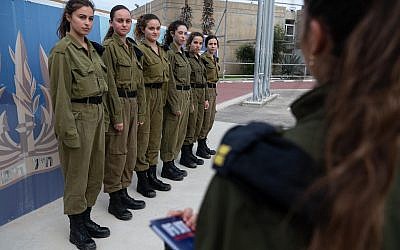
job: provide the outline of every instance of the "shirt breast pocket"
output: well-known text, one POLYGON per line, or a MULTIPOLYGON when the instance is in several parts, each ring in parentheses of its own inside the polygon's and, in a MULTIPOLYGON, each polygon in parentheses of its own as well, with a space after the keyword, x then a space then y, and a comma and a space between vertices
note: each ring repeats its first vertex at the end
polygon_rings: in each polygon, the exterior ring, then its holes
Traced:
POLYGON ((125 59, 118 59, 117 64, 117 80, 123 82, 130 81, 132 76, 132 64, 129 60, 125 59))
POLYGON ((179 61, 178 60, 175 64, 174 72, 177 79, 180 83, 185 83, 187 81, 187 77, 188 73, 187 63, 179 61))
POLYGON ((94 65, 92 64, 88 66, 82 66, 75 68, 72 69, 73 76, 75 80, 75 83, 73 83, 72 88, 72 95, 76 97, 84 97, 92 95, 92 93, 97 91, 97 78, 95 72, 94 65))

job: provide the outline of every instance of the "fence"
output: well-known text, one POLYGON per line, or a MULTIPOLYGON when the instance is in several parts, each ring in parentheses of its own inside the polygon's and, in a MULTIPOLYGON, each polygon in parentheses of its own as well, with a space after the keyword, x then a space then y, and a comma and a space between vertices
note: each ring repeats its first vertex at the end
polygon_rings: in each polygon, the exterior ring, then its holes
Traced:
MULTIPOLYGON (((311 73, 305 64, 278 64, 272 63, 272 73, 270 77, 271 79, 294 80, 298 79, 299 80, 312 79, 311 73)), ((251 79, 255 76, 252 74, 227 74, 224 72, 222 72, 222 79, 231 78, 247 78, 251 79)), ((246 65, 253 66, 255 63, 235 62, 225 62, 225 65, 246 65)), ((246 71, 243 68, 242 71, 246 71)), ((248 70, 251 72, 253 70, 248 70)))

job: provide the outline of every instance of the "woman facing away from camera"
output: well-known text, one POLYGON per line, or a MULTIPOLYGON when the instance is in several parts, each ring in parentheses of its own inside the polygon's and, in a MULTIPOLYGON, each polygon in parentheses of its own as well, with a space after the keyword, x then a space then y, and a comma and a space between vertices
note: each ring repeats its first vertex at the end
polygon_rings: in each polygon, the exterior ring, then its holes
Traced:
POLYGON ((254 123, 232 129, 224 137, 215 158, 214 165, 216 172, 202 204, 197 222, 190 209, 172 212, 171 215, 182 215, 191 227, 196 229, 196 249, 247 249, 372 250, 379 249, 392 250, 400 248, 398 233, 400 229, 400 175, 399 171, 400 107, 400 36, 392 35, 399 33, 400 13, 400 2, 396 0, 345 1, 305 0, 305 15, 302 48, 307 63, 318 82, 316 87, 293 103, 292 110, 297 120, 296 126, 286 131, 280 131, 266 124, 254 123))
POLYGON ((137 127, 144 124, 146 102, 143 82, 142 61, 143 53, 139 50, 135 41, 127 36, 131 29, 132 20, 130 12, 128 8, 122 5, 116 5, 111 9, 110 16, 110 27, 104 39, 104 51, 102 57, 104 62, 107 67, 107 73, 109 85, 116 86, 118 96, 116 98, 120 102, 116 105, 114 99, 110 98, 107 102, 110 120, 110 125, 106 134, 104 186, 104 192, 109 194, 110 198, 109 202, 108 211, 120 220, 130 220, 133 214, 127 209, 141 209, 145 207, 145 202, 140 200, 136 200, 129 196, 127 189, 132 183, 133 170, 136 164, 137 152, 137 127))
POLYGON ((68 215, 70 222, 70 232, 69 241, 74 244, 80 249, 96 249, 96 245, 92 238, 104 238, 110 236, 110 230, 105 227, 101 227, 92 221, 90 217, 91 209, 94 205, 102 185, 104 169, 104 151, 105 143, 103 95, 108 91, 106 79, 106 68, 92 44, 86 37, 92 29, 94 16, 94 4, 88 0, 70 0, 66 3, 58 30, 57 30, 60 40, 51 51, 49 58, 49 68, 51 95, 55 117, 55 132, 58 138, 60 159, 64 178, 64 213, 68 215))

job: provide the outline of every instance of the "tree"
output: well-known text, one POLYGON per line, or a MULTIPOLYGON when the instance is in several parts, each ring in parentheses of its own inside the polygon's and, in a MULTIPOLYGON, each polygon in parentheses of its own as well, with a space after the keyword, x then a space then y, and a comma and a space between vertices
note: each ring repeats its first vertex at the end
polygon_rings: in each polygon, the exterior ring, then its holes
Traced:
MULTIPOLYGON (((240 46, 235 52, 236 57, 239 62, 248 63, 254 63, 255 59, 255 49, 254 45, 250 44, 244 44, 240 46)), ((242 67, 243 73, 246 75, 253 75, 254 73, 254 64, 243 64, 242 67)))
POLYGON ((193 27, 192 26, 192 21, 191 23, 192 17, 192 10, 188 3, 188 0, 185 0, 185 4, 184 7, 181 8, 181 13, 180 20, 184 22, 187 26, 189 28, 193 27))
POLYGON ((215 21, 213 17, 213 0, 204 0, 203 10, 202 17, 202 26, 203 34, 207 35, 212 33, 211 32, 211 31, 215 24, 214 21, 215 21))

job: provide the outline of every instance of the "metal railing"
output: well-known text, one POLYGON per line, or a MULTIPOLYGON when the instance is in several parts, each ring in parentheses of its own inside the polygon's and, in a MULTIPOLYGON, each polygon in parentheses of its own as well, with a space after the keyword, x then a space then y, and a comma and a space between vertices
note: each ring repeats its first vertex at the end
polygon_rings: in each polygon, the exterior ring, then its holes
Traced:
MULTIPOLYGON (((273 63, 271 73, 270 79, 280 79, 284 80, 291 79, 296 79, 300 80, 305 79, 312 79, 310 72, 305 64, 279 64, 273 63)), ((224 80, 227 78, 242 78, 253 79, 255 75, 251 74, 226 74, 226 72, 222 72, 222 79, 224 80)), ((254 65, 254 63, 234 62, 225 62, 226 65, 254 65)), ((251 70, 248 71, 252 72, 251 70)))

